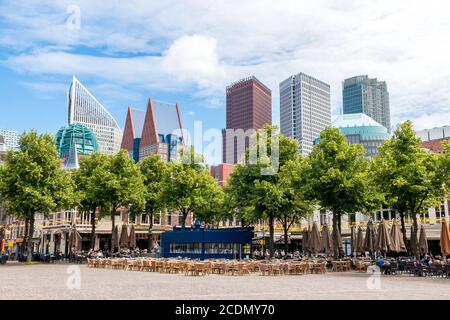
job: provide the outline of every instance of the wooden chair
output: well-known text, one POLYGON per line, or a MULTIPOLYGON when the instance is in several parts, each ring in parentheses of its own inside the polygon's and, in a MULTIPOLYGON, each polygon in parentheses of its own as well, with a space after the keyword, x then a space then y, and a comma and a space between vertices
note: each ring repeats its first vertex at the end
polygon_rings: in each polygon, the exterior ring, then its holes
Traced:
POLYGON ((269 271, 270 271, 269 265, 268 265, 264 263, 260 263, 259 266, 259 271, 260 271, 262 276, 269 275, 269 271))
POLYGON ((204 263, 196 263, 195 266, 195 271, 196 275, 202 275, 202 276, 206 275, 206 272, 204 267, 204 263))
POLYGON ((359 272, 361 271, 366 272, 367 270, 367 265, 365 264, 361 261, 356 261, 355 266, 356 266, 356 270, 359 272))
POLYGON ((185 275, 193 275, 191 276, 195 275, 196 271, 195 264, 191 263, 187 263, 185 271, 185 275))
POLYGON ((272 265, 272 269, 271 271, 272 275, 282 275, 283 273, 283 266, 284 265, 280 264, 277 263, 272 265))
POLYGON ((211 274, 212 272, 212 263, 210 262, 205 262, 204 265, 204 270, 206 273, 207 274, 211 274))

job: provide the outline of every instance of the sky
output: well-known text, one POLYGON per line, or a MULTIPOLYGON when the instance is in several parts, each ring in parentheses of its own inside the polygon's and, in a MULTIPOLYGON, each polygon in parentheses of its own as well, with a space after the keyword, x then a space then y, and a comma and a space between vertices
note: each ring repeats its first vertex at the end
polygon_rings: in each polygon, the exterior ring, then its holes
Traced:
MULTIPOLYGON (((450 2, 446 0, 387 0, 273 1, 269 0, 223 1, 168 0, 90 1, 0 0, 0 128, 23 132, 32 128, 55 134, 59 128, 67 123, 67 90, 74 74, 112 114, 123 128, 128 106, 144 109, 149 96, 157 100, 180 103, 183 121, 188 130, 193 130, 194 121, 202 121, 203 130, 224 128, 225 124, 225 87, 231 83, 252 74, 272 89, 274 123, 279 123, 279 83, 293 74, 306 73, 331 85, 332 115, 340 115, 342 107, 342 80, 358 75, 367 75, 387 82, 390 98, 391 118, 394 125, 408 119, 413 121, 417 130, 450 124, 450 2)), ((207 161, 214 163, 220 162, 220 154, 214 154, 207 161)))

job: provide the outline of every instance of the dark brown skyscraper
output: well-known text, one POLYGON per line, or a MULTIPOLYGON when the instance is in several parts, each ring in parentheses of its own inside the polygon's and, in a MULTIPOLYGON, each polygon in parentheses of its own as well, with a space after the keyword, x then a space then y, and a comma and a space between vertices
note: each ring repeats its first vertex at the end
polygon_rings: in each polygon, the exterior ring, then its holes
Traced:
POLYGON ((272 105, 271 90, 257 79, 253 76, 241 80, 228 86, 226 90, 226 128, 223 132, 223 162, 236 164, 239 161, 245 150, 249 145, 249 136, 256 130, 260 129, 266 124, 272 124, 272 105))

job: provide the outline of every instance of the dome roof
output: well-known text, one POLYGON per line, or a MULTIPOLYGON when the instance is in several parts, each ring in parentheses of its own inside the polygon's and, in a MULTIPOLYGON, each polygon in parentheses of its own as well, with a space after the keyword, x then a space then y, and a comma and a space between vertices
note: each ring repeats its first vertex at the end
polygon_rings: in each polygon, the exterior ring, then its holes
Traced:
POLYGON ((370 117, 363 113, 358 113, 354 114, 345 114, 337 116, 332 122, 331 127, 339 128, 344 135, 360 135, 365 140, 385 140, 390 138, 392 134, 388 133, 387 128, 380 124, 370 117))
POLYGON ((98 151, 99 147, 98 146, 96 137, 92 130, 81 124, 77 123, 74 123, 69 125, 62 127, 58 132, 56 136, 56 145, 59 153, 61 157, 68 157, 72 149, 75 148, 78 155, 86 155, 98 151))

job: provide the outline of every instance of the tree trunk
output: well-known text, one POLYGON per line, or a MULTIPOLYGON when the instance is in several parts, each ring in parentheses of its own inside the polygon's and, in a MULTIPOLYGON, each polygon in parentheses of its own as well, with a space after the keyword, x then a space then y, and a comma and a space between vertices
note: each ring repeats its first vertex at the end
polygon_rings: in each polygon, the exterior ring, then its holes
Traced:
POLYGON ((26 217, 25 220, 25 227, 23 239, 22 245, 20 247, 19 253, 22 254, 24 254, 26 246, 27 246, 28 240, 29 221, 29 217, 26 217))
POLYGON ((400 217, 401 225, 401 230, 403 238, 404 243, 406 246, 407 242, 406 230, 405 223, 405 213, 402 209, 399 213, 400 217))
POLYGON ((91 208, 91 228, 90 243, 90 247, 93 251, 95 248, 95 241, 96 223, 96 207, 94 206, 95 207, 91 208))
POLYGON ((284 214, 284 220, 283 227, 284 231, 285 247, 285 253, 287 256, 288 252, 288 248, 289 250, 288 243, 288 223, 287 214, 284 214))
POLYGON ((269 246, 270 258, 273 258, 274 254, 274 218, 272 212, 271 214, 270 212, 268 221, 269 223, 269 246))
POLYGON ((337 210, 335 209, 332 210, 333 214, 333 222, 332 220, 333 226, 333 230, 332 234, 333 242, 333 251, 334 257, 335 259, 339 258, 340 250, 339 251, 338 236, 338 232, 337 234, 338 228, 338 217, 339 215, 337 210))
POLYGON ((149 221, 148 238, 148 252, 150 253, 152 249, 153 240, 152 239, 153 218, 153 209, 149 209, 148 213, 149 217, 149 221))
POLYGON ((183 210, 182 213, 183 219, 181 225, 183 230, 185 228, 187 215, 188 215, 188 210, 187 212, 183 210))
POLYGON ((31 211, 31 214, 29 220, 29 233, 27 245, 28 252, 27 259, 27 263, 31 263, 32 259, 33 247, 33 243, 34 225, 35 219, 34 215, 34 211, 31 211))
POLYGON ((111 214, 110 212, 111 218, 112 231, 111 238, 111 244, 110 248, 111 256, 115 251, 115 245, 114 247, 115 241, 115 212, 116 210, 114 206, 111 210, 111 214))
MULTIPOLYGON (((417 235, 418 231, 418 226, 417 217, 416 213, 413 213, 413 225, 414 239, 416 239, 416 242, 414 246, 412 243, 410 244, 411 248, 411 252, 412 252, 418 261, 420 258, 420 256, 418 248, 418 239, 417 235)), ((411 239, 413 238, 411 235, 411 239)))

